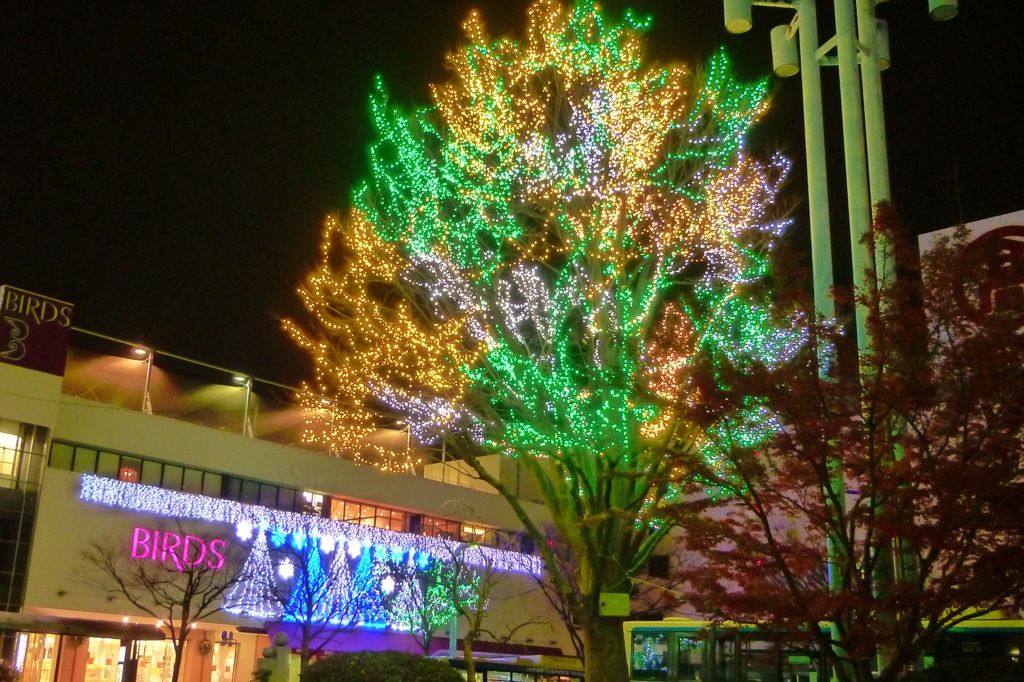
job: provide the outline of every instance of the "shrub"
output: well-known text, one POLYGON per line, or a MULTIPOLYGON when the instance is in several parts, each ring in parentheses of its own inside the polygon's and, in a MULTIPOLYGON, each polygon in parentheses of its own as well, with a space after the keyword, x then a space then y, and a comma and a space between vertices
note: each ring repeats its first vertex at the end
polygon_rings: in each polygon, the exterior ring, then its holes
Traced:
POLYGON ((463 682, 463 677, 446 662, 400 652, 361 652, 334 655, 321 660, 309 666, 302 676, 302 682, 463 682))

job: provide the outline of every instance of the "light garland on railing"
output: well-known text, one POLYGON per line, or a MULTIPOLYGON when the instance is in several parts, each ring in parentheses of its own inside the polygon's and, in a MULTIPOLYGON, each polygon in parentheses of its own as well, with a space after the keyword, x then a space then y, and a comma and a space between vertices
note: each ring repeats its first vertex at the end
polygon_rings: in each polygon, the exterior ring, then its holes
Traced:
MULTIPOLYGON (((271 543, 275 541, 275 534, 283 540, 289 536, 297 543, 298 538, 315 534, 321 540, 330 536, 339 545, 345 541, 351 553, 354 547, 373 547, 389 552, 422 552, 432 556, 446 556, 451 554, 451 548, 464 545, 448 539, 403 533, 286 511, 111 479, 89 474, 82 474, 80 500, 129 511, 167 517, 233 525, 239 536, 251 537, 254 528, 271 528, 271 543)), ((461 555, 463 563, 474 568, 487 568, 496 572, 541 575, 542 563, 539 558, 515 552, 474 545, 466 545, 461 555)))

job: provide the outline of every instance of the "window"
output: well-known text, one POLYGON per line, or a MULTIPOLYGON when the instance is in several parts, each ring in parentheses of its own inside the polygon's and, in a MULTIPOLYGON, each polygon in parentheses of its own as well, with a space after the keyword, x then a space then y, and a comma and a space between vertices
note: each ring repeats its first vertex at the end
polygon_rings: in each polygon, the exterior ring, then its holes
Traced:
POLYGON ((493 529, 481 526, 470 524, 462 524, 460 536, 461 541, 466 543, 491 545, 495 545, 495 535, 493 529))
POLYGON ((668 678, 668 666, 667 662, 668 644, 668 634, 664 632, 634 632, 632 640, 632 647, 631 664, 632 672, 631 677, 638 680, 664 680, 668 678))
POLYGON ((255 505, 259 504, 259 483, 248 480, 242 480, 241 496, 240 501, 247 504, 251 504, 255 505))
POLYGON ((198 494, 202 494, 203 484, 203 472, 200 470, 189 468, 184 469, 182 490, 189 493, 198 494))
POLYGON ((181 490, 183 473, 183 467, 169 464, 165 464, 163 468, 162 487, 172 490, 181 490))
POLYGON ((73 471, 78 472, 91 473, 95 473, 96 469, 96 464, 97 454, 96 450, 80 447, 76 447, 73 462, 73 471))
POLYGON ((260 493, 260 498, 259 505, 271 508, 276 507, 278 489, 276 485, 265 484, 261 484, 260 493))
POLYGON ((223 477, 219 474, 208 472, 206 472, 203 479, 202 494, 211 497, 220 497, 222 493, 222 481, 223 477))
POLYGON ((323 511, 324 499, 324 495, 306 491, 302 492, 302 506, 301 513, 317 516, 321 516, 323 511))
POLYGON ((277 507, 282 510, 287 511, 295 511, 296 499, 296 491, 288 488, 280 488, 278 494, 277 507))
POLYGON ((241 488, 242 482, 239 478, 231 476, 225 476, 223 484, 223 495, 225 499, 239 501, 241 498, 241 488))
POLYGON ((421 524, 421 532, 423 536, 442 537, 455 540, 459 538, 460 525, 457 521, 435 518, 436 517, 423 516, 421 524))
POLYGON ((0 424, 0 477, 9 478, 14 478, 18 459, 18 452, 20 445, 20 439, 16 432, 13 432, 16 428, 13 423, 7 422, 0 424))
POLYGON ((100 451, 98 457, 98 464, 96 470, 97 475, 109 478, 117 478, 118 476, 120 459, 119 455, 110 452, 100 451))
POLYGON ((163 464, 156 462, 147 460, 142 463, 142 473, 140 479, 141 484, 155 486, 160 486, 162 479, 162 472, 163 464))
POLYGON ((140 482, 142 465, 142 461, 136 458, 122 457, 121 460, 117 478, 122 481, 134 483, 140 482))
POLYGON ((70 444, 56 442, 52 445, 49 465, 54 468, 66 470, 71 470, 72 466, 72 462, 74 455, 74 448, 70 444))

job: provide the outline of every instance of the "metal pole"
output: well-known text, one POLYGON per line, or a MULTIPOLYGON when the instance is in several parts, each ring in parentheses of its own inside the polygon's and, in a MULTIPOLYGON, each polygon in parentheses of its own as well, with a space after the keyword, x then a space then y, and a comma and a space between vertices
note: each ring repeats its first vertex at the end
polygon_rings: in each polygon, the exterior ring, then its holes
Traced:
POLYGON ((805 133, 805 143, 814 299, 816 313, 827 319, 835 316, 834 302, 830 294, 834 282, 832 260, 827 176, 819 60, 817 56, 818 40, 816 7, 814 0, 798 0, 797 5, 799 49, 800 53, 802 98, 805 133))
POLYGON ((252 377, 247 377, 245 384, 245 397, 244 410, 243 435, 253 437, 253 427, 250 415, 250 407, 252 391, 252 377))
MULTIPOLYGON (((881 202, 888 202, 891 197, 880 67, 877 23, 875 9, 878 0, 856 0, 859 42, 863 50, 860 61, 865 120, 867 160, 871 204, 873 209, 881 202)), ((879 286, 888 281, 893 272, 893 264, 887 256, 888 245, 880 240, 876 245, 875 254, 879 286)))
POLYGON ((153 369, 154 353, 155 351, 149 349, 146 362, 146 371, 142 409, 145 414, 153 414, 151 400, 150 390, 152 367, 153 369))
MULTIPOLYGON (((864 120, 857 64, 858 48, 854 22, 853 0, 834 0, 836 29, 836 41, 843 126, 844 150, 853 275, 853 284, 858 290, 867 291, 876 284, 868 278, 868 269, 872 267, 874 254, 864 241, 871 228, 871 219, 865 150, 864 120)), ((863 357, 870 348, 867 325, 868 312, 864 306, 858 305, 855 312, 859 354, 863 357)))

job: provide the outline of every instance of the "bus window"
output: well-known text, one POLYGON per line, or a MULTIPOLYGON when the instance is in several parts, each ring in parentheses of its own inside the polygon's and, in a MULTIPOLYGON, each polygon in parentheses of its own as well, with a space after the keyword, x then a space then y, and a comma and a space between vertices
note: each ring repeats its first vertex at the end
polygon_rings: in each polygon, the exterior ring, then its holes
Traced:
POLYGON ((668 632, 635 632, 632 641, 631 670, 632 680, 668 680, 668 632))

